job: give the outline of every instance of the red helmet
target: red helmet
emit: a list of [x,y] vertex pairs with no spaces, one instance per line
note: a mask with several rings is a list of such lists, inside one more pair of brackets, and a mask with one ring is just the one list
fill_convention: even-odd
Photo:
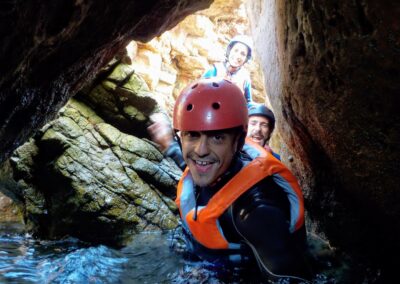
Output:
[[201,79],[194,82],[189,85],[182,91],[175,104],[173,122],[175,129],[183,131],[207,131],[233,128],[242,126],[245,132],[247,131],[248,117],[248,112],[244,96],[240,89],[233,83],[223,79],[212,78],[208,79]]

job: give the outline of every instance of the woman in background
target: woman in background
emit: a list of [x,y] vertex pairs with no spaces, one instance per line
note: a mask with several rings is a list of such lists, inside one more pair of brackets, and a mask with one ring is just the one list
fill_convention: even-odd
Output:
[[251,82],[249,74],[244,68],[242,68],[244,64],[250,60],[252,56],[252,45],[251,40],[248,36],[242,35],[238,35],[233,38],[228,45],[226,51],[225,57],[225,61],[213,64],[212,68],[205,72],[205,74],[201,77],[206,78],[218,77],[226,79],[236,84],[242,91],[246,99],[248,106],[252,103],[251,86]]

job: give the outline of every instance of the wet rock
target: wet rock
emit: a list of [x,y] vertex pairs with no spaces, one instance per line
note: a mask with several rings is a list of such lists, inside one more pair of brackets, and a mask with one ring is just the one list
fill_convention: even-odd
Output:
[[61,111],[58,118],[50,123],[35,139],[36,146],[28,146],[36,150],[31,156],[25,155],[27,146],[19,149],[12,158],[16,175],[21,177],[20,184],[27,202],[28,227],[40,236],[53,238],[69,235],[90,241],[115,244],[121,244],[128,240],[136,233],[147,230],[165,230],[174,228],[177,224],[176,208],[172,200],[177,182],[181,173],[173,162],[165,160],[160,152],[151,144],[134,136],[124,133],[107,123],[82,102],[73,99]]
[[24,222],[24,208],[23,199],[21,195],[22,194],[21,190],[13,178],[13,171],[9,159],[0,166],[0,223],[2,228],[16,225],[19,227],[23,226]]
[[21,206],[17,206],[19,205],[14,202],[14,200],[0,192],[0,223],[23,223],[23,213],[21,210]]
[[102,69],[102,70],[92,84],[79,92],[76,97],[85,102],[108,122],[124,132],[134,134],[140,137],[147,137],[147,133],[146,128],[149,122],[149,116],[154,112],[160,111],[156,97],[151,93],[146,83],[141,76],[137,75],[132,65],[123,63],[124,57],[119,60],[115,60]]

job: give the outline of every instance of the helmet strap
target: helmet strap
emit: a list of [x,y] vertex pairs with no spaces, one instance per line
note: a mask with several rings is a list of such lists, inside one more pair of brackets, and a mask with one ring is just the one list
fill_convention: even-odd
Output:
[[178,131],[179,130],[174,129],[174,137],[178,144],[182,152],[182,145],[181,140],[178,134],[177,135]]
[[246,134],[248,134],[244,131],[237,135],[239,135],[237,148],[236,153],[240,152],[242,149],[245,143]]

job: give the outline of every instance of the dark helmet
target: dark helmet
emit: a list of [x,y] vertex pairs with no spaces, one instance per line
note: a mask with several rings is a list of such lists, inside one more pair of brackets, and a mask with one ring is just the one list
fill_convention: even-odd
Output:
[[269,127],[271,130],[271,134],[275,127],[275,117],[273,113],[269,108],[262,104],[253,104],[249,107],[248,111],[249,117],[256,115],[265,117],[268,119],[269,123]]
[[209,79],[201,79],[194,82],[186,87],[177,98],[174,109],[173,123],[176,130],[187,131],[204,131],[228,129],[238,127],[242,127],[244,132],[247,132],[248,118],[248,112],[245,99],[241,90],[233,83],[224,79],[211,78]]
[[246,62],[250,60],[252,56],[252,42],[251,38],[245,35],[237,35],[231,40],[227,47],[226,54],[226,58],[228,58],[231,50],[235,43],[239,42],[247,46],[248,50],[246,61]]

